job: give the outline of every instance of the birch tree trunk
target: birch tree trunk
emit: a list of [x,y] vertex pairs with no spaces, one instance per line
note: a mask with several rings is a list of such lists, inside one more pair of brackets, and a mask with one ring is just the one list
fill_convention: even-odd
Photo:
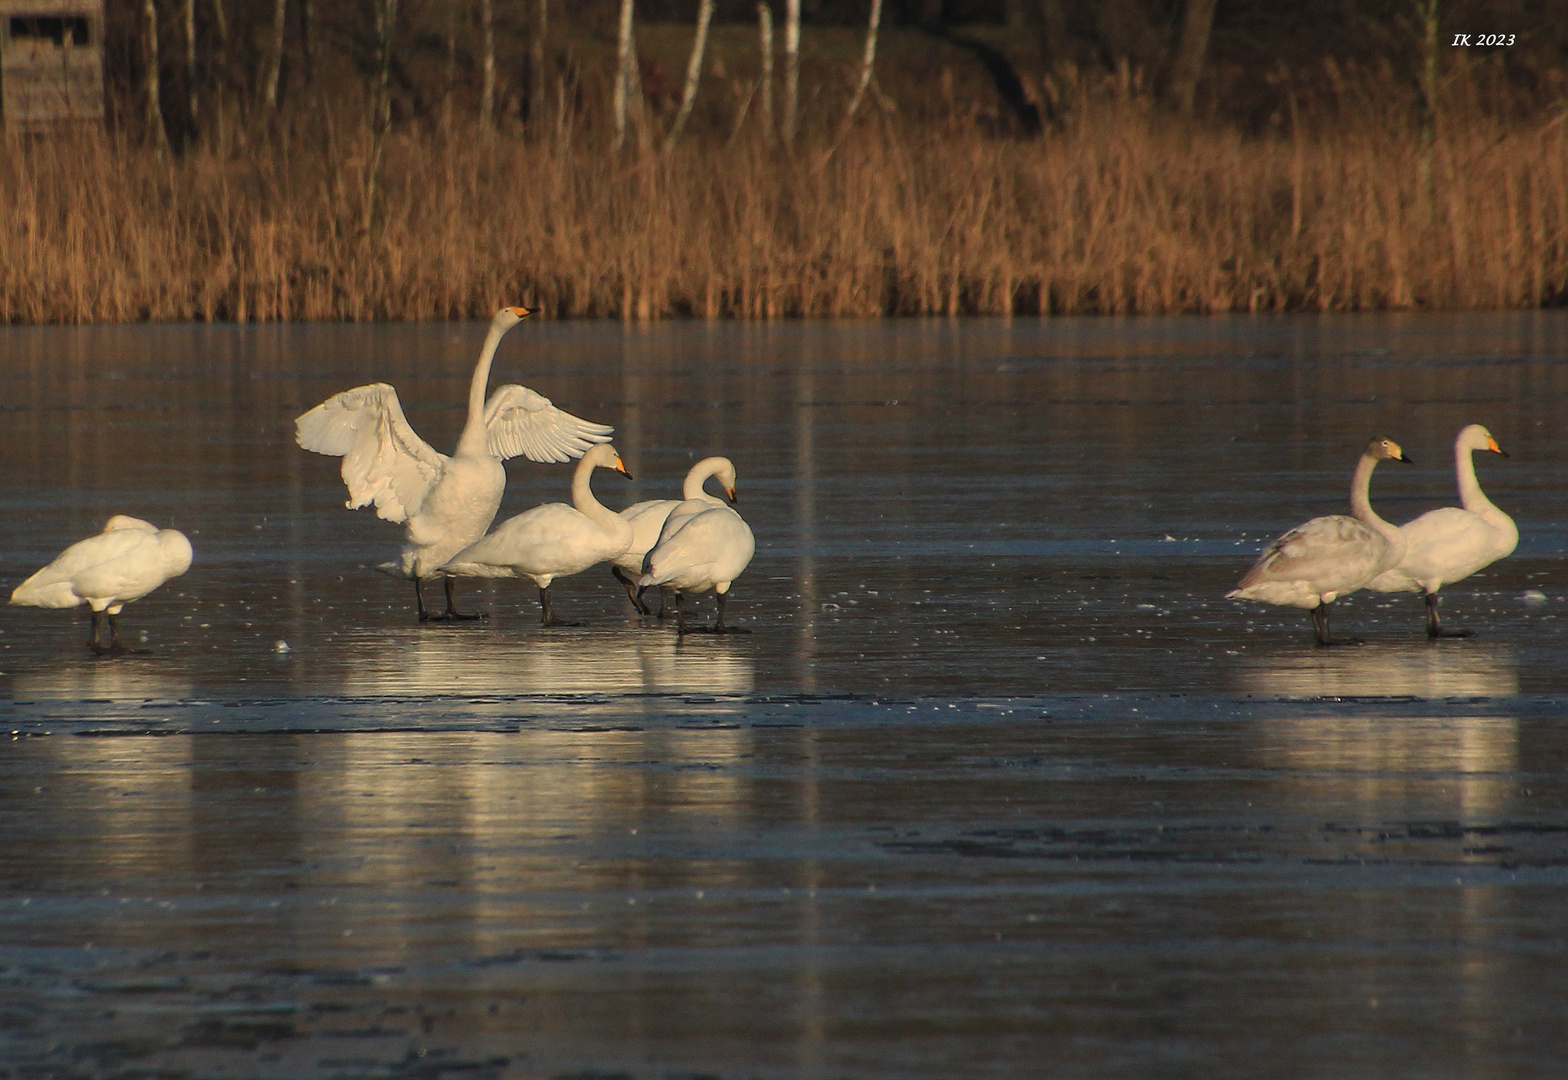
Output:
[[546,46],[548,27],[548,0],[536,0],[536,24],[530,45],[531,89],[529,103],[529,119],[531,125],[542,131],[544,118],[544,103],[547,90],[546,55]]
[[317,24],[315,16],[315,0],[302,0],[301,13],[302,44],[305,66],[305,82],[307,86],[314,86],[316,75],[316,46]]
[[146,135],[160,155],[167,151],[168,145],[160,99],[160,66],[156,4],[154,0],[142,0],[142,41],[144,126]]
[[376,36],[378,44],[378,68],[372,100],[372,151],[366,174],[366,192],[363,211],[363,230],[368,235],[375,223],[376,209],[379,198],[379,176],[387,137],[390,130],[390,76],[391,56],[397,12],[398,0],[375,0]]
[[797,132],[798,116],[799,59],[801,0],[786,0],[786,20],[784,46],[785,66],[783,137],[786,146],[793,147]]
[[613,108],[614,131],[612,149],[619,150],[624,144],[628,121],[638,128],[639,143],[646,143],[646,126],[644,122],[641,82],[634,40],[634,0],[621,0],[621,7],[617,51],[618,70],[615,85]]
[[269,110],[275,111],[278,103],[278,95],[285,34],[287,0],[274,0],[273,21],[269,44],[268,61],[264,83],[264,101]]
[[699,84],[707,39],[716,0],[701,0],[698,13],[694,42],[687,69],[681,102],[665,142],[663,150],[667,154],[672,150],[691,114]]
[[1204,66],[1217,0],[1184,0],[1177,49],[1173,58],[1167,83],[1167,96],[1178,112],[1184,116],[1192,113],[1196,87]]
[[190,136],[193,141],[199,132],[198,72],[196,30],[196,0],[184,0],[183,7],[184,32],[186,51],[186,84],[189,131]]
[[882,4],[882,0],[872,0],[867,33],[858,80],[844,119],[846,129],[852,123],[872,76],[875,58]]
[[480,16],[482,36],[482,55],[481,70],[482,84],[480,110],[480,126],[488,130],[493,126],[495,92],[495,60],[493,0],[480,0]]
[[771,141],[774,131],[773,72],[773,25],[771,7],[765,0],[760,0],[757,6],[759,23],[761,62],[761,95],[760,110],[765,137]]

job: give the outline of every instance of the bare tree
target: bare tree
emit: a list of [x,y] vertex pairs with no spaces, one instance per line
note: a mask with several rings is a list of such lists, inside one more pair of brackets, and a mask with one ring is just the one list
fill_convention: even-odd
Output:
[[694,43],[688,63],[681,102],[664,144],[664,153],[670,153],[691,114],[697,92],[709,29],[715,6],[715,0],[700,0]]
[[480,125],[488,130],[493,124],[496,78],[493,0],[479,0],[482,41]]
[[767,138],[771,139],[774,131],[773,75],[773,24],[771,8],[765,0],[759,0],[758,7],[761,61],[761,112],[763,127]]
[[536,0],[536,17],[535,32],[530,43],[531,91],[529,101],[529,119],[532,125],[542,130],[547,81],[546,68],[546,47],[548,28],[549,0]]
[[198,116],[197,46],[196,33],[196,0],[183,0],[183,15],[185,44],[187,109],[190,135],[194,138],[197,134],[199,125]]
[[785,72],[783,130],[783,138],[786,145],[792,147],[796,137],[798,121],[799,60],[801,0],[786,0],[786,19],[784,45],[785,59]]
[[274,0],[273,19],[269,44],[267,68],[264,80],[264,101],[269,110],[276,110],[278,103],[278,94],[285,36],[287,0]]
[[168,146],[160,100],[159,50],[156,0],[142,0],[142,45],[144,116],[145,133],[160,155],[166,151]]
[[317,24],[315,16],[315,0],[301,0],[301,26],[302,44],[305,66],[305,81],[307,86],[314,86],[316,75]]
[[1217,0],[1184,0],[1176,49],[1170,63],[1166,85],[1167,97],[1179,113],[1186,116],[1192,112],[1197,84],[1204,66]]
[[617,49],[617,72],[612,107],[614,132],[611,149],[618,150],[623,146],[628,120],[637,127],[639,142],[645,144],[647,139],[642,97],[641,81],[634,39],[634,0],[621,0],[621,5]]
[[391,59],[398,5],[398,0],[375,0],[375,28],[378,47],[378,67],[372,100],[372,151],[366,174],[366,192],[363,210],[363,229],[368,235],[375,222],[375,214],[379,196],[379,175],[391,122],[390,77]]
[[872,0],[867,33],[858,80],[844,119],[846,128],[854,119],[872,76],[876,51],[882,5],[882,0]]

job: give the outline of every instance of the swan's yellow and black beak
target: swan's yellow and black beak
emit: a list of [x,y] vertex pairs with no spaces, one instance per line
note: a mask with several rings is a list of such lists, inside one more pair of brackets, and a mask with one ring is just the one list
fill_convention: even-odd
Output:
[[731,503],[738,503],[738,492],[736,486],[731,486],[726,488],[725,489],[725,494]]
[[624,476],[627,480],[634,480],[635,478],[627,469],[619,455],[617,455],[615,463],[615,470]]
[[1487,441],[1487,448],[1492,451],[1506,458],[1510,456],[1507,452],[1502,449],[1493,437],[1488,436]]
[[521,306],[510,306],[509,310],[520,319],[525,319],[539,313],[541,309]]

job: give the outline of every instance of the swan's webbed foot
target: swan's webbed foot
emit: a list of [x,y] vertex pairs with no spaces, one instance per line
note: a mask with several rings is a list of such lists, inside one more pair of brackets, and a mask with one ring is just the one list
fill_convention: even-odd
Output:
[[555,618],[541,620],[541,626],[547,628],[561,628],[582,627],[588,625],[585,621],[579,620],[567,620]]

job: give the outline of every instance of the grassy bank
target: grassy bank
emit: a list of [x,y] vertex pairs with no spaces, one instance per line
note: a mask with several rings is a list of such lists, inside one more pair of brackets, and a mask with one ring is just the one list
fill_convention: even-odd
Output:
[[821,140],[789,156],[753,137],[691,141],[668,156],[608,156],[602,135],[561,126],[541,140],[448,127],[403,128],[388,143],[377,208],[365,228],[369,129],[302,123],[168,159],[113,138],[9,140],[0,157],[0,321],[428,319],[487,315],[501,301],[543,304],[556,316],[761,317],[903,314],[1124,313],[1530,307],[1568,300],[1568,125],[1545,118],[1503,129],[1483,118],[1449,121],[1427,150],[1413,133],[1374,118],[1249,136],[1221,126],[1176,126],[1132,93],[1105,93],[1077,101],[1068,125],[1035,140],[989,138],[963,119],[916,127],[873,109],[827,161]]

